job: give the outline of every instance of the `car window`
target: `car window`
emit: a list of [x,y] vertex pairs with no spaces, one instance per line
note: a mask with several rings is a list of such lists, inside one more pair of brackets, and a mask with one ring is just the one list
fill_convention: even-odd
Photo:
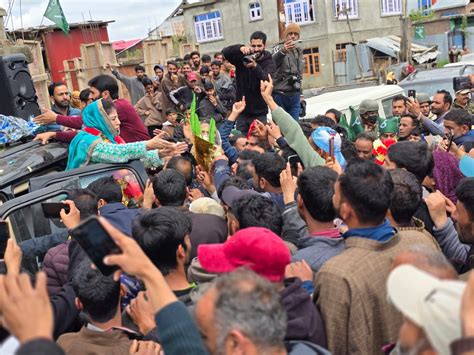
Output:
[[81,188],[87,188],[88,185],[94,181],[103,177],[110,176],[112,175],[115,180],[119,183],[122,189],[123,194],[123,198],[122,202],[127,206],[131,208],[139,207],[143,196],[143,191],[138,179],[134,172],[128,169],[124,168],[119,170],[111,171],[103,171],[96,174],[84,176],[79,176],[79,181]]
[[59,202],[68,198],[67,194],[58,192],[57,195],[47,197],[43,200],[37,202],[33,204],[27,205],[9,214],[8,219],[11,223],[13,235],[18,242],[24,241],[36,237],[47,235],[58,232],[66,227],[59,219],[49,219],[45,218],[42,210],[41,203],[46,202]]
[[392,115],[392,97],[382,100],[382,105],[385,116],[386,117],[391,117]]

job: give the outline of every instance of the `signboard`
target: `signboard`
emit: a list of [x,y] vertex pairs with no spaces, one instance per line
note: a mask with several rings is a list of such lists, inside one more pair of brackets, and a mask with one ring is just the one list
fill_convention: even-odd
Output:
[[415,39],[421,40],[425,39],[425,27],[423,26],[416,26],[415,29]]

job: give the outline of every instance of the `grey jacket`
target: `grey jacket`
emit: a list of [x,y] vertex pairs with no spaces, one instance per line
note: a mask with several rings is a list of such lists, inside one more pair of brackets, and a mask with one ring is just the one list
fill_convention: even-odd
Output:
[[296,94],[301,92],[301,90],[295,90],[293,83],[292,76],[299,76],[301,79],[305,65],[302,49],[296,48],[288,53],[284,53],[281,49],[281,45],[274,49],[273,58],[276,64],[277,70],[273,75],[274,85],[274,92],[284,94]]
[[299,215],[296,202],[293,202],[285,205],[282,214],[283,222],[282,239],[295,245],[297,245],[300,238],[308,235],[308,229],[305,222],[303,220]]
[[438,242],[441,248],[444,255],[450,260],[465,261],[468,255],[470,249],[470,245],[462,244],[459,239],[458,234],[455,228],[452,220],[448,217],[448,222],[441,228],[433,227],[433,235]]
[[124,83],[130,95],[130,98],[133,106],[135,106],[140,99],[145,95],[145,91],[144,86],[141,80],[136,77],[130,77],[126,76],[115,70],[113,70],[112,73],[117,79]]
[[345,245],[344,238],[341,237],[337,238],[332,238],[321,235],[308,235],[299,239],[298,246],[299,250],[297,252],[292,258],[292,262],[305,260],[310,266],[313,271],[317,272],[323,265],[327,261],[331,258],[341,253],[345,250]]

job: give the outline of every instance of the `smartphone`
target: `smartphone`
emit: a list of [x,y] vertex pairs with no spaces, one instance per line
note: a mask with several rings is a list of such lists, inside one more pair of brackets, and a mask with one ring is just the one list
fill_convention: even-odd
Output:
[[90,216],[70,232],[72,237],[81,247],[89,257],[98,269],[103,275],[107,276],[119,269],[118,266],[109,266],[104,264],[103,260],[106,255],[121,253],[119,248],[101,224],[96,216]]
[[296,155],[292,155],[288,156],[287,162],[289,163],[291,167],[296,167],[298,162],[300,162],[300,160],[299,156],[295,154]]
[[449,152],[453,142],[454,136],[453,132],[451,131],[453,130],[449,130],[449,133],[447,133],[445,139],[448,139],[447,152]]
[[67,214],[70,212],[70,206],[61,202],[43,202],[41,204],[44,216],[49,219],[55,218],[59,219],[60,217],[60,212],[63,208]]
[[9,225],[7,221],[0,221],[0,259],[4,259],[4,256],[7,245],[7,242],[10,236],[9,233]]
[[334,162],[335,156],[335,151],[334,140],[334,136],[331,136],[329,139],[329,155],[333,160]]
[[408,97],[413,97],[411,98],[416,99],[416,90],[408,90]]

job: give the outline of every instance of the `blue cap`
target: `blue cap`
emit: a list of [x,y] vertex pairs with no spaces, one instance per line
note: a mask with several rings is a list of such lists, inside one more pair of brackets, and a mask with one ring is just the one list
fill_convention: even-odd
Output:
[[343,167],[345,166],[346,162],[341,152],[341,136],[334,130],[328,127],[319,127],[311,133],[311,138],[314,144],[328,154],[329,154],[329,140],[331,136],[334,136],[334,145],[335,157],[339,164]]
[[463,175],[467,177],[474,177],[474,158],[468,155],[464,155],[461,159],[459,163],[459,168]]

